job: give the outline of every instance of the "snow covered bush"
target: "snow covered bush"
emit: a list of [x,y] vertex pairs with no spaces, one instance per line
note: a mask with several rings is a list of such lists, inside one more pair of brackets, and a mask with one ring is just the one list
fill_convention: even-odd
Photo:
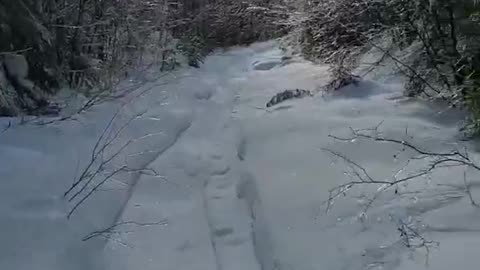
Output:
[[395,27],[388,29],[396,42],[400,45],[407,46],[420,43],[416,52],[415,69],[407,68],[409,80],[407,84],[407,90],[411,93],[421,93],[429,97],[441,98],[449,101],[452,106],[467,107],[472,113],[472,122],[468,127],[471,132],[478,133],[480,125],[479,89],[480,81],[480,49],[479,45],[480,25],[478,18],[480,13],[480,7],[475,1],[469,0],[458,1],[442,0],[429,1],[423,0],[412,1],[396,0],[389,11],[396,16],[398,21]]
[[343,0],[339,1],[335,0],[322,0],[315,4],[313,3],[305,9],[307,9],[308,17],[303,23],[302,27],[303,35],[302,44],[303,52],[307,57],[314,58],[319,58],[328,63],[335,62],[333,58],[338,52],[347,51],[352,51],[365,45],[370,38],[384,30],[383,21],[384,16],[383,14],[386,7],[386,2],[370,0],[357,0],[349,1]]
[[[303,53],[310,58],[321,59],[328,63],[339,63],[339,54],[352,55],[361,50],[374,47],[383,51],[386,57],[381,58],[392,60],[396,63],[399,70],[407,76],[406,90],[408,95],[422,95],[432,98],[441,98],[447,100],[454,106],[467,107],[472,113],[471,130],[477,133],[480,129],[480,49],[479,45],[480,27],[480,5],[473,0],[452,1],[448,0],[395,0],[391,1],[379,0],[355,0],[351,1],[319,0],[307,8],[308,17],[302,25],[303,36],[302,43]],[[402,50],[408,47],[411,52],[413,65],[405,63],[375,43],[383,37],[391,38],[395,50]]]
[[[39,96],[55,94],[59,86],[68,86],[75,89],[89,90],[95,88],[101,91],[109,91],[130,71],[153,64],[162,65],[156,62],[166,60],[164,48],[172,41],[168,32],[174,22],[173,17],[176,11],[175,2],[160,0],[147,1],[115,0],[96,1],[76,0],[57,1],[43,0],[5,0],[0,3],[0,56],[13,55],[20,55],[26,58],[29,72],[27,80],[33,82],[31,95]],[[2,111],[2,115],[16,114],[20,112],[32,113],[39,106],[34,104],[30,107],[20,106],[20,111],[10,108]],[[27,102],[21,89],[13,82],[17,103]],[[2,97],[11,96],[6,90],[2,90]]]
[[198,34],[191,33],[187,33],[180,39],[177,48],[187,59],[188,65],[193,67],[197,67],[201,64],[208,53],[208,51],[205,37]]

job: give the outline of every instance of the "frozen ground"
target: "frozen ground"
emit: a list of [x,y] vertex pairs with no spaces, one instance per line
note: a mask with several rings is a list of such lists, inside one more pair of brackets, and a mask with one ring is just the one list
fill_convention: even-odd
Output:
[[[389,81],[380,75],[330,96],[319,94],[312,98],[288,101],[266,110],[265,105],[273,95],[288,88],[316,89],[328,80],[328,68],[297,59],[282,65],[282,52],[271,43],[260,43],[247,48],[236,48],[210,56],[202,68],[183,70],[145,86],[120,102],[95,107],[76,121],[67,121],[40,126],[30,124],[13,127],[0,134],[0,269],[24,269],[207,270],[214,270],[425,269],[427,257],[429,269],[477,269],[480,244],[480,210],[471,206],[463,185],[463,171],[458,168],[449,168],[399,188],[398,195],[391,190],[380,194],[365,216],[360,214],[377,187],[363,187],[336,201],[329,213],[325,213],[324,203],[328,198],[330,189],[349,180],[345,164],[321,149],[327,148],[340,152],[364,166],[374,178],[384,179],[396,173],[411,153],[407,151],[399,154],[397,146],[360,140],[341,142],[330,139],[328,135],[348,135],[348,127],[369,128],[383,121],[380,128],[385,136],[409,140],[427,149],[439,151],[461,146],[456,125],[462,114],[443,110],[443,106],[398,98],[401,90],[398,85],[377,83]],[[119,136],[105,152],[105,160],[128,142],[128,147],[108,163],[95,181],[100,181],[117,167],[126,166],[134,171],[118,173],[98,190],[67,220],[67,215],[77,201],[68,202],[62,195],[88,164],[95,143],[122,102],[124,107],[112,126],[109,137],[128,123]],[[439,242],[440,246],[432,245],[427,255],[425,248],[407,248],[398,231],[401,226],[411,228],[422,237],[412,238],[413,244],[423,240]],[[472,182],[471,194],[480,199],[478,176],[470,172],[467,179]]]

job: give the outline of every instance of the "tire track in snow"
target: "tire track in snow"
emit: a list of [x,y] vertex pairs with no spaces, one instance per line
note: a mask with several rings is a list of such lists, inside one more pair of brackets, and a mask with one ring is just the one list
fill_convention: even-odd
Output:
[[[149,176],[143,177],[131,192],[127,207],[120,217],[126,220],[149,217],[164,218],[169,221],[169,227],[138,230],[127,235],[123,235],[123,240],[133,244],[135,251],[120,248],[112,253],[113,258],[120,258],[112,261],[113,269],[135,269],[134,267],[145,269],[156,269],[159,263],[168,269],[192,269],[227,270],[260,270],[261,268],[256,256],[253,237],[253,222],[251,209],[246,200],[239,195],[242,181],[238,155],[238,133],[236,127],[231,125],[231,111],[234,101],[234,94],[228,87],[228,81],[215,75],[199,80],[195,80],[196,86],[192,95],[196,100],[192,105],[193,121],[175,140],[147,165],[155,168],[172,181],[182,185],[186,183],[183,194],[173,194],[149,180]],[[195,256],[191,261],[187,254]],[[132,259],[123,259],[127,254]],[[109,247],[116,248],[113,242]]]
[[[212,244],[216,255],[218,270],[259,270],[261,269],[255,248],[253,226],[253,216],[251,207],[244,197],[242,185],[241,172],[237,165],[235,159],[230,165],[222,158],[220,159],[212,159],[213,163],[212,171],[206,183],[204,193],[204,201],[207,211],[207,219],[210,227]],[[234,150],[228,153],[235,154]]]
[[[205,174],[205,180],[203,190],[203,201],[206,211],[211,241],[217,264],[217,270],[261,270],[255,248],[253,228],[254,224],[252,207],[247,199],[250,195],[250,190],[246,188],[243,169],[239,156],[239,152],[242,144],[240,130],[236,124],[232,123],[231,110],[233,103],[233,99],[226,98],[228,100],[210,104],[207,113],[212,118],[207,118],[204,123],[196,123],[192,130],[195,134],[195,129],[202,130],[193,140],[200,140],[196,145],[202,145],[199,150],[202,162],[206,165],[203,169]],[[224,104],[219,106],[213,104]]]

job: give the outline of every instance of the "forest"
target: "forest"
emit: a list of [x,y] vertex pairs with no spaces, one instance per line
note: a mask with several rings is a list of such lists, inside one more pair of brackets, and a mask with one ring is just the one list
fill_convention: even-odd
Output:
[[288,15],[283,7],[265,8],[272,5],[264,1],[241,2],[224,0],[218,1],[175,1],[159,0],[147,1],[125,0],[118,1],[114,0],[8,0],[0,2],[0,67],[0,115],[9,116],[24,114],[42,114],[55,112],[54,104],[50,104],[49,99],[60,87],[67,87],[76,91],[83,91],[91,95],[111,91],[119,80],[125,79],[132,70],[154,65],[165,71],[175,68],[180,54],[187,58],[188,65],[197,66],[206,55],[217,47],[225,47],[237,44],[246,44],[279,36],[286,33],[286,28],[274,23]]
[[[144,1],[126,0],[119,1],[101,0],[24,0],[20,1],[4,0],[0,5],[0,48],[2,68],[0,72],[0,115],[41,114],[56,112],[55,104],[50,104],[49,99],[60,87],[68,87],[89,93],[111,91],[117,82],[139,67],[155,65],[162,70],[170,70],[179,64],[178,57],[186,57],[189,65],[198,66],[202,59],[216,48],[262,41],[287,35],[295,36],[297,44],[307,58],[331,64],[338,79],[342,80],[355,65],[355,56],[371,47],[380,48],[386,54],[381,60],[392,60],[409,79],[406,85],[407,95],[420,95],[447,100],[451,106],[467,107],[472,112],[472,120],[469,126],[474,132],[479,128],[480,104],[478,89],[479,50],[478,46],[479,26],[479,7],[475,0],[452,1],[448,0],[387,0],[383,1],[365,0],[343,1],[326,0],[318,1],[302,0],[242,1],[216,0],[173,1],[161,0]],[[411,56],[404,61],[397,58],[392,51],[405,50],[411,48]]]

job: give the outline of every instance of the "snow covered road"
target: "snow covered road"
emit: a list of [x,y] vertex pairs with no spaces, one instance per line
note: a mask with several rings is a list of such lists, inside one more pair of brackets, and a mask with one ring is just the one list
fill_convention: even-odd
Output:
[[[237,126],[232,120],[231,112],[234,102],[236,83],[230,81],[236,74],[241,73],[241,67],[247,63],[238,62],[238,53],[246,53],[242,51],[231,54],[227,53],[210,59],[202,70],[192,70],[187,79],[181,82],[176,91],[184,91],[191,92],[194,100],[190,105],[194,116],[190,127],[181,137],[176,144],[152,163],[151,167],[162,174],[162,178],[151,176],[143,176],[136,186],[121,219],[148,222],[152,220],[167,220],[168,224],[164,226],[134,226],[133,232],[121,235],[119,240],[129,245],[118,245],[119,239],[110,242],[107,246],[107,269],[200,269],[209,270],[260,269],[255,253],[253,238],[251,210],[241,194],[243,169],[237,154],[240,133]],[[230,64],[229,59],[236,60],[235,65]]]
[[[469,204],[469,199],[463,188],[463,171],[451,168],[399,188],[398,195],[390,191],[381,194],[370,208],[367,216],[359,215],[378,186],[362,188],[337,201],[328,215],[323,204],[329,197],[329,190],[349,180],[346,165],[322,149],[327,148],[345,155],[361,164],[374,178],[385,179],[398,171],[411,153],[399,152],[398,146],[361,140],[346,142],[334,141],[329,135],[346,135],[351,128],[369,128],[383,122],[381,128],[384,136],[411,140],[426,149],[442,150],[460,144],[456,123],[463,116],[459,113],[441,111],[442,106],[397,98],[402,91],[398,85],[365,81],[358,86],[350,86],[333,95],[322,95],[284,102],[267,110],[264,106],[272,96],[286,89],[317,89],[328,81],[328,68],[295,58],[287,64],[282,59],[283,54],[272,41],[216,53],[199,69],[182,70],[175,74],[182,78],[165,85],[147,84],[143,89],[151,89],[123,108],[122,121],[134,118],[122,134],[116,149],[133,138],[132,144],[111,167],[127,164],[131,168],[146,169],[157,173],[123,174],[110,181],[67,221],[66,216],[72,205],[62,197],[78,170],[85,167],[94,144],[118,106],[114,104],[102,105],[75,122],[68,121],[48,126],[18,126],[0,135],[0,240],[0,269],[31,269],[68,270],[72,269],[147,270],[292,270],[425,269],[425,258],[429,258],[430,269],[474,269],[480,261],[476,253],[480,245],[480,212]],[[440,242],[440,247],[432,247],[428,256],[422,248],[407,248],[397,229],[403,224],[411,225],[426,239]],[[472,195],[480,198],[479,182],[472,182]],[[81,241],[95,230],[94,237]]]

